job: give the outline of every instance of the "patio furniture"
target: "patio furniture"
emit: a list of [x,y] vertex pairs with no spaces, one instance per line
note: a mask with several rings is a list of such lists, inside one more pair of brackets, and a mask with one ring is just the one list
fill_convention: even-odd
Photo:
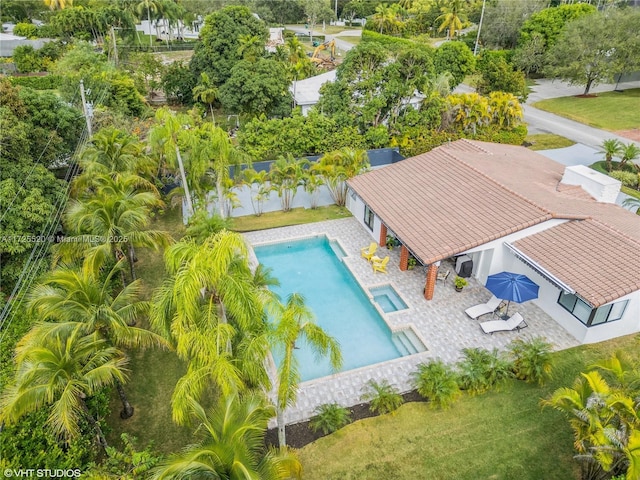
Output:
[[450,270],[445,270],[447,271],[438,272],[437,275],[437,280],[441,280],[443,284],[446,283],[446,279],[447,279],[450,273]]
[[365,247],[361,248],[361,256],[369,261],[371,261],[371,260],[375,253],[377,249],[377,243],[375,242],[371,242],[371,244],[367,247]]
[[383,259],[380,258],[376,256],[373,256],[371,260],[374,273],[377,271],[383,273],[387,273],[386,267],[389,261],[390,257],[388,256]]
[[496,297],[497,296],[492,296],[488,302],[471,307],[465,310],[465,312],[468,316],[474,320],[485,314],[492,313],[499,307],[502,300]]
[[538,298],[539,286],[525,275],[505,271],[497,274],[491,275],[487,278],[486,287],[490,292],[499,298],[508,301],[505,316],[508,316],[509,306],[511,301],[521,303]]
[[[513,316],[506,320],[495,320],[481,323],[480,325],[484,333],[492,334],[498,331],[506,331],[519,330],[528,326],[520,313],[515,313]],[[524,324],[524,326],[520,325]]]

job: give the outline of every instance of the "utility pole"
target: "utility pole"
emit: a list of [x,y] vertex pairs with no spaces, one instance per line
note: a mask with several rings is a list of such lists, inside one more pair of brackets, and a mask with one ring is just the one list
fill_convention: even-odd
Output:
[[335,9],[336,23],[338,19],[337,9],[338,11],[338,0],[335,0]]
[[115,31],[113,26],[110,27],[111,38],[113,46],[113,53],[114,63],[117,68],[118,66],[119,61],[118,57],[117,46],[116,40]]
[[483,20],[485,9],[486,4],[486,0],[483,0],[482,8],[481,12],[481,16],[479,24],[477,36],[473,53],[475,57],[477,54],[478,47],[481,31]]
[[82,78],[80,81],[80,90],[83,109],[84,114],[86,122],[88,135],[89,139],[92,135],[91,115],[92,116],[91,106],[87,104],[86,99],[84,85]]

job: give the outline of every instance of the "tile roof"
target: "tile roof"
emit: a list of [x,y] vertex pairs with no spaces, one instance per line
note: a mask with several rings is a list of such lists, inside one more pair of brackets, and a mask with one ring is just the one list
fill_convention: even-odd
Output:
[[596,220],[590,219],[582,221],[570,221],[519,240],[514,243],[515,247],[530,258],[535,259],[538,264],[555,275],[560,280],[573,288],[585,300],[595,307],[603,305],[623,296],[640,289],[640,243],[635,245],[635,255],[625,255],[630,246],[629,238]]
[[[588,301],[596,306],[605,298],[618,298],[630,288],[638,289],[638,268],[632,279],[630,269],[612,269],[609,265],[618,265],[613,256],[624,259],[636,257],[640,246],[640,217],[616,205],[597,202],[580,187],[560,184],[565,166],[523,147],[466,140],[459,140],[390,166],[363,174],[348,181],[349,185],[415,255],[426,265],[553,218],[576,220],[562,225],[577,223],[591,231],[591,235],[574,235],[568,226],[549,234],[555,241],[534,238],[545,232],[527,237],[533,239],[528,251],[531,258],[562,279]],[[552,262],[545,262],[545,258],[562,259],[571,251],[571,268]],[[583,272],[609,272],[596,275],[585,275],[578,283],[575,268],[582,268]],[[533,248],[539,242],[547,242],[544,249]],[[610,243],[615,249],[602,247]],[[589,222],[578,222],[586,219],[594,219]],[[571,243],[573,250],[566,248]]]

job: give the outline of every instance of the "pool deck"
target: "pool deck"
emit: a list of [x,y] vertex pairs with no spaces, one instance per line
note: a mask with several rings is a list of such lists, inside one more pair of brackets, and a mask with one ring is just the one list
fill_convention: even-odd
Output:
[[[402,392],[411,390],[411,373],[419,363],[438,358],[449,363],[454,363],[461,359],[461,350],[470,347],[494,348],[503,349],[516,338],[544,337],[558,350],[580,345],[577,340],[532,302],[511,305],[510,313],[521,312],[529,327],[519,331],[499,332],[492,335],[483,334],[479,326],[480,321],[470,319],[464,312],[468,307],[486,302],[491,296],[490,292],[473,278],[462,292],[455,292],[453,285],[454,273],[450,274],[445,284],[438,280],[433,300],[427,301],[423,296],[426,272],[422,265],[404,273],[398,269],[400,248],[389,251],[378,246],[378,256],[391,255],[386,274],[374,273],[369,263],[360,256],[360,249],[373,241],[368,231],[353,218],[344,219],[245,233],[245,237],[251,244],[256,245],[324,234],[338,241],[347,254],[343,260],[361,285],[366,288],[390,283],[408,305],[409,309],[382,315],[392,330],[411,325],[418,336],[422,338],[428,351],[301,383],[296,405],[286,410],[286,423],[291,424],[311,418],[319,405],[335,402],[345,407],[360,403],[364,385],[369,379],[387,380]],[[453,265],[444,261],[440,268],[453,270]],[[482,320],[491,320],[490,316],[484,316]]]

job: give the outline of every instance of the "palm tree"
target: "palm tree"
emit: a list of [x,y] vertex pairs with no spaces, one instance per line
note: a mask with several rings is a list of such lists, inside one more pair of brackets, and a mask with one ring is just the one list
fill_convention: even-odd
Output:
[[598,153],[604,154],[606,163],[607,171],[611,172],[612,168],[612,159],[620,154],[624,145],[617,139],[608,139],[603,141],[601,145],[600,144],[601,149]]
[[44,0],[44,4],[51,10],[63,9],[67,7],[72,7],[73,5],[73,0]]
[[272,480],[290,478],[301,478],[301,467],[297,459],[287,451],[277,452],[264,450],[264,437],[268,421],[273,415],[273,409],[265,405],[261,397],[255,394],[249,394],[242,397],[232,395],[220,398],[217,405],[208,413],[196,402],[191,402],[190,410],[199,423],[198,430],[204,434],[198,443],[189,446],[181,453],[172,456],[152,473],[152,480],[199,478],[239,480],[255,479]]
[[322,175],[324,183],[328,188],[333,199],[338,206],[344,206],[346,202],[347,192],[347,188],[346,181],[351,178],[365,171],[369,168],[369,160],[366,151],[359,149],[344,148],[327,154],[320,159],[317,169]]
[[[161,337],[147,330],[135,327],[138,318],[148,313],[150,306],[148,302],[140,301],[141,285],[139,280],[132,282],[114,296],[112,292],[112,280],[121,268],[121,262],[109,272],[105,278],[101,278],[89,269],[74,269],[66,267],[54,269],[45,276],[43,281],[33,289],[28,298],[29,311],[36,314],[40,320],[57,322],[44,324],[31,330],[29,341],[35,345],[57,332],[76,329],[85,335],[97,334],[109,346],[131,348],[145,348],[156,345],[167,346],[167,342]],[[115,383],[123,405],[122,418],[129,418],[133,413],[133,408],[128,401],[120,381]]]
[[149,26],[149,36],[150,48],[154,47],[151,34],[151,12],[157,13],[158,9],[158,4],[156,0],[141,0],[137,7],[138,16],[142,15],[143,10],[146,10],[147,14],[147,18]]
[[293,292],[288,298],[286,304],[277,306],[276,324],[272,335],[274,346],[283,352],[283,356],[278,370],[277,399],[276,405],[279,443],[282,448],[286,445],[285,420],[284,415],[286,407],[296,404],[298,386],[301,379],[298,362],[294,355],[297,341],[302,340],[319,356],[329,356],[331,365],[334,370],[339,370],[342,365],[342,357],[338,342],[313,321],[313,314],[306,305],[302,295]]
[[629,143],[622,146],[620,154],[622,156],[618,165],[618,169],[622,170],[629,161],[640,173],[640,166],[634,162],[640,157],[640,147],[633,143]]
[[106,442],[99,425],[87,408],[86,399],[100,391],[103,387],[112,385],[117,382],[121,383],[126,380],[126,358],[118,349],[109,346],[105,340],[97,333],[86,335],[78,329],[60,330],[33,343],[29,341],[29,334],[18,345],[16,351],[17,372],[14,384],[5,389],[0,400],[0,421],[7,424],[13,424],[25,415],[35,411],[44,405],[52,405],[51,413],[47,422],[55,434],[69,439],[76,438],[80,433],[82,420],[88,421],[95,431],[101,446],[106,447]]
[[214,83],[210,79],[206,72],[201,72],[200,77],[200,82],[194,87],[192,92],[194,99],[199,100],[209,106],[213,124],[215,121],[213,110],[213,104],[216,100],[218,95],[218,90]]
[[284,212],[290,211],[299,186],[303,185],[305,173],[305,167],[308,162],[307,160],[297,160],[289,153],[287,157],[281,156],[274,162],[270,165],[269,177],[272,188],[276,191],[281,199],[281,205]]
[[156,120],[158,123],[150,132],[149,137],[151,145],[154,149],[172,162],[177,162],[180,173],[186,201],[189,216],[194,215],[194,210],[185,171],[180,148],[182,144],[191,142],[193,137],[189,130],[192,121],[187,115],[175,115],[168,108],[162,107],[156,113]]
[[626,208],[632,210],[635,206],[636,210],[636,214],[640,216],[640,199],[636,198],[628,198],[624,200],[622,205]]
[[465,131],[471,130],[474,135],[477,133],[477,127],[487,124],[492,119],[489,110],[489,104],[486,98],[476,93],[469,93],[467,94],[458,94],[450,95],[447,99],[455,115],[455,120],[459,122]]
[[449,39],[453,38],[456,32],[462,29],[462,21],[466,20],[466,16],[464,12],[464,4],[465,0],[449,0],[447,5],[441,9],[443,14],[436,18],[438,21],[442,21],[438,29],[439,33],[447,29],[448,29],[447,35]]
[[521,104],[513,94],[501,92],[491,92],[489,95],[489,109],[493,121],[498,123],[501,127],[505,124],[510,127],[512,123],[518,122],[523,119],[523,112]]
[[155,164],[144,152],[144,146],[136,137],[114,127],[103,128],[93,136],[90,144],[82,153],[78,163],[82,171],[81,175],[74,179],[74,188],[78,191],[90,186],[95,175],[108,175],[117,176],[128,173],[147,177],[151,175]]
[[394,33],[402,22],[398,18],[397,11],[394,7],[387,4],[379,4],[374,11],[376,12],[372,17],[372,21],[379,29],[379,33],[381,34],[385,32],[390,33]]
[[152,209],[163,206],[157,190],[153,184],[135,175],[127,174],[115,178],[104,175],[94,177],[93,183],[96,193],[89,198],[71,201],[65,215],[65,223],[75,235],[70,241],[62,242],[57,248],[57,256],[68,259],[85,254],[96,270],[101,266],[104,259],[110,258],[116,261],[126,257],[129,267],[131,280],[135,280],[135,247],[147,247],[157,250],[168,245],[172,239],[167,232],[155,230],[143,230],[150,225]]
[[247,246],[242,236],[223,229],[203,240],[185,239],[169,248],[165,254],[166,267],[169,277],[154,294],[151,318],[152,324],[175,343],[177,354],[188,363],[188,371],[176,387],[172,401],[174,419],[179,423],[187,422],[190,397],[198,401],[210,381],[225,394],[243,390],[248,386],[268,386],[269,381],[264,365],[268,349],[261,297],[248,264]]
[[265,51],[264,42],[260,36],[247,34],[243,34],[238,37],[239,44],[238,51],[238,55],[243,59],[254,63],[259,58],[263,56]]

